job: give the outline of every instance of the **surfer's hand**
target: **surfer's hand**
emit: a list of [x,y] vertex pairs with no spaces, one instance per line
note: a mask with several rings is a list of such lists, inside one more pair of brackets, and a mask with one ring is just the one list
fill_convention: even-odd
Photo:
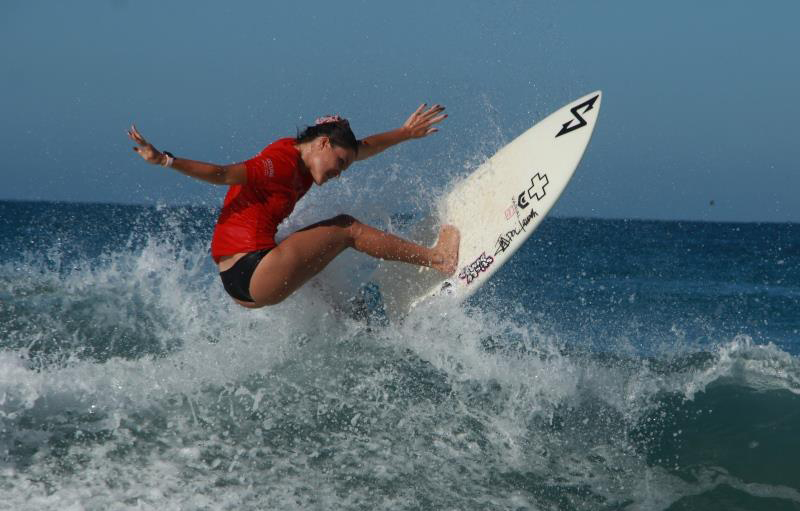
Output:
[[137,146],[132,149],[139,154],[143,159],[149,163],[156,164],[161,164],[165,156],[165,155],[156,149],[153,145],[146,141],[138,131],[134,125],[127,131],[130,138],[137,143]]
[[402,128],[406,133],[409,138],[421,138],[438,131],[438,129],[432,126],[447,118],[447,114],[442,114],[445,108],[444,106],[437,104],[425,110],[427,104],[423,103],[406,121]]

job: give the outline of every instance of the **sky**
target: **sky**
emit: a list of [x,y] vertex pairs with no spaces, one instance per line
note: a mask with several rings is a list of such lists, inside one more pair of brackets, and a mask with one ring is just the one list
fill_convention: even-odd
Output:
[[410,188],[439,188],[563,105],[593,90],[603,90],[603,103],[595,133],[576,175],[552,213],[556,216],[762,222],[800,222],[800,101],[800,67],[798,63],[800,1],[745,2],[741,1],[490,2],[482,1],[327,2],[88,0],[78,2],[7,0],[0,1],[0,173],[0,199],[158,204],[219,204],[225,190],[141,162],[124,132],[132,122],[158,147],[185,158],[222,163],[246,160],[277,137],[290,136],[323,113],[346,115],[358,137],[398,127],[421,102],[445,104],[449,117],[434,136],[404,144],[349,170],[349,186],[368,186],[365,175],[398,179]]

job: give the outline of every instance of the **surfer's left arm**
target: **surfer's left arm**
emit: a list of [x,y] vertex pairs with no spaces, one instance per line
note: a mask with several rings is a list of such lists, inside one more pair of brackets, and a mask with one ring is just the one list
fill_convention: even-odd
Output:
[[412,139],[425,137],[439,130],[433,126],[445,119],[447,115],[442,113],[446,107],[436,104],[426,110],[427,104],[423,103],[406,121],[401,128],[373,135],[360,140],[356,160],[363,160],[373,156],[396,144]]

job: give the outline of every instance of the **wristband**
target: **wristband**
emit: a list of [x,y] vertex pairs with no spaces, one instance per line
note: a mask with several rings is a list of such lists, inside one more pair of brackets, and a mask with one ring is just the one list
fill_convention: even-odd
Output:
[[162,152],[166,157],[166,161],[161,165],[168,168],[172,166],[173,163],[175,158],[174,157],[170,152],[166,151]]

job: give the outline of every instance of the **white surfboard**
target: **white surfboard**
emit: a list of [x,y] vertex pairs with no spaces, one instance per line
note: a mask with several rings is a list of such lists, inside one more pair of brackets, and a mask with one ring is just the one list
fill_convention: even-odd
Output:
[[538,226],[563,192],[579,163],[592,135],[601,102],[601,91],[596,91],[570,103],[538,123],[500,150],[471,174],[455,185],[442,201],[440,218],[426,220],[415,227],[408,237],[416,242],[431,245],[436,241],[439,224],[453,224],[459,229],[461,236],[458,270],[453,277],[446,279],[434,270],[388,261],[381,262],[371,280],[378,284],[387,316],[394,319],[404,316],[414,307],[434,297],[445,295],[458,301],[464,300],[476,292],[501,267],[506,263]]

